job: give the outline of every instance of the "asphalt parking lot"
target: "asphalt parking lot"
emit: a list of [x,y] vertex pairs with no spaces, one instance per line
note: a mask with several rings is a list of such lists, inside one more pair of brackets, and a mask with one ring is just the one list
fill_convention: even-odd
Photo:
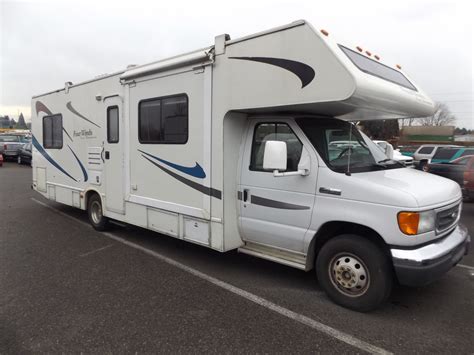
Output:
[[[366,314],[349,311],[333,304],[319,288],[313,273],[307,273],[233,252],[224,254],[131,226],[116,226],[108,233],[98,233],[88,226],[85,212],[45,200],[31,189],[31,168],[6,162],[0,169],[0,353],[57,352],[111,353],[124,352],[155,353],[159,352],[264,353],[357,353],[366,352],[472,354],[474,347],[474,260],[472,253],[439,281],[423,288],[396,287],[389,302],[379,310]],[[474,203],[464,203],[462,221],[474,236]]]

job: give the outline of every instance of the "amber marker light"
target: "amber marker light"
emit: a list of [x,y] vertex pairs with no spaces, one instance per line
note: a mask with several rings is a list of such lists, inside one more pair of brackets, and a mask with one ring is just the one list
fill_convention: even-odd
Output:
[[420,218],[420,214],[416,212],[400,212],[398,215],[398,224],[400,229],[404,234],[411,235],[416,235],[418,232],[418,227]]
[[378,55],[374,55],[374,57],[376,60],[380,60],[380,57]]
[[326,30],[322,29],[320,31],[323,35],[328,36],[329,34]]
[[397,64],[396,66],[400,71],[402,69],[401,65]]
[[363,52],[363,48],[359,46],[356,47],[356,48],[359,52]]
[[369,56],[371,56],[373,54],[369,51],[365,51],[365,53]]

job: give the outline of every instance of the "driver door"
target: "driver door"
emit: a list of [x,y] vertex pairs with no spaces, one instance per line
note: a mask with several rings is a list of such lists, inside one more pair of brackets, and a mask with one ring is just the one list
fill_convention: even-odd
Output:
[[[239,186],[240,208],[240,215],[239,220],[242,237],[245,241],[253,242],[296,252],[303,252],[305,235],[309,228],[314,204],[317,174],[316,158],[313,151],[304,147],[309,145],[294,122],[286,120],[252,120],[249,125],[242,161],[241,181]],[[263,170],[263,160],[265,144],[268,140],[284,141],[287,145],[287,172],[296,171],[302,155],[303,149],[310,154],[311,162],[310,173],[306,176],[297,175],[293,176],[274,177],[273,172]]]

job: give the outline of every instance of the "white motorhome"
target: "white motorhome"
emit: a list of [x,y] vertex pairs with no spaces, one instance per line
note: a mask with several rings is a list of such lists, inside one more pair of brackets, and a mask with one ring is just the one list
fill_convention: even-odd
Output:
[[[438,278],[458,262],[467,251],[470,239],[465,229],[458,225],[461,208],[461,190],[457,184],[443,178],[406,168],[392,161],[349,121],[426,116],[432,114],[434,105],[422,90],[399,69],[383,63],[360,48],[342,45],[332,40],[325,31],[317,31],[305,20],[233,40],[227,35],[216,36],[214,46],[149,64],[133,67],[77,84],[67,83],[63,89],[32,97],[33,155],[33,188],[47,198],[88,211],[89,219],[94,228],[103,230],[111,218],[224,252],[235,250],[307,271],[315,269],[320,284],[334,301],[346,307],[362,311],[373,309],[388,297],[394,281],[410,285],[425,284]],[[352,141],[357,144],[339,145],[333,141]]]

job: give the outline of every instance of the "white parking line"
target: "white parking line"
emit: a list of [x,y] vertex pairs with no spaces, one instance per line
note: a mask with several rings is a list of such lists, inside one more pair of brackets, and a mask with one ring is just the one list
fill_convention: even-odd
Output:
[[457,264],[456,266],[467,269],[473,271],[474,271],[474,267],[472,266],[470,266],[462,264]]
[[84,253],[84,254],[79,255],[79,257],[84,257],[95,253],[106,249],[114,245],[112,244],[108,244],[110,245],[107,245],[103,247],[93,250],[89,252]]
[[[386,350],[366,342],[346,333],[331,327],[305,316],[278,305],[268,300],[225,282],[185,265],[177,261],[156,252],[107,232],[99,232],[102,234],[116,241],[143,252],[160,260],[178,268],[197,277],[207,281],[234,294],[239,296],[268,309],[297,322],[310,327],[329,336],[368,353],[377,354],[393,354]],[[90,227],[88,223],[84,222],[34,198],[30,198],[35,202],[65,217],[73,220],[83,225]]]

